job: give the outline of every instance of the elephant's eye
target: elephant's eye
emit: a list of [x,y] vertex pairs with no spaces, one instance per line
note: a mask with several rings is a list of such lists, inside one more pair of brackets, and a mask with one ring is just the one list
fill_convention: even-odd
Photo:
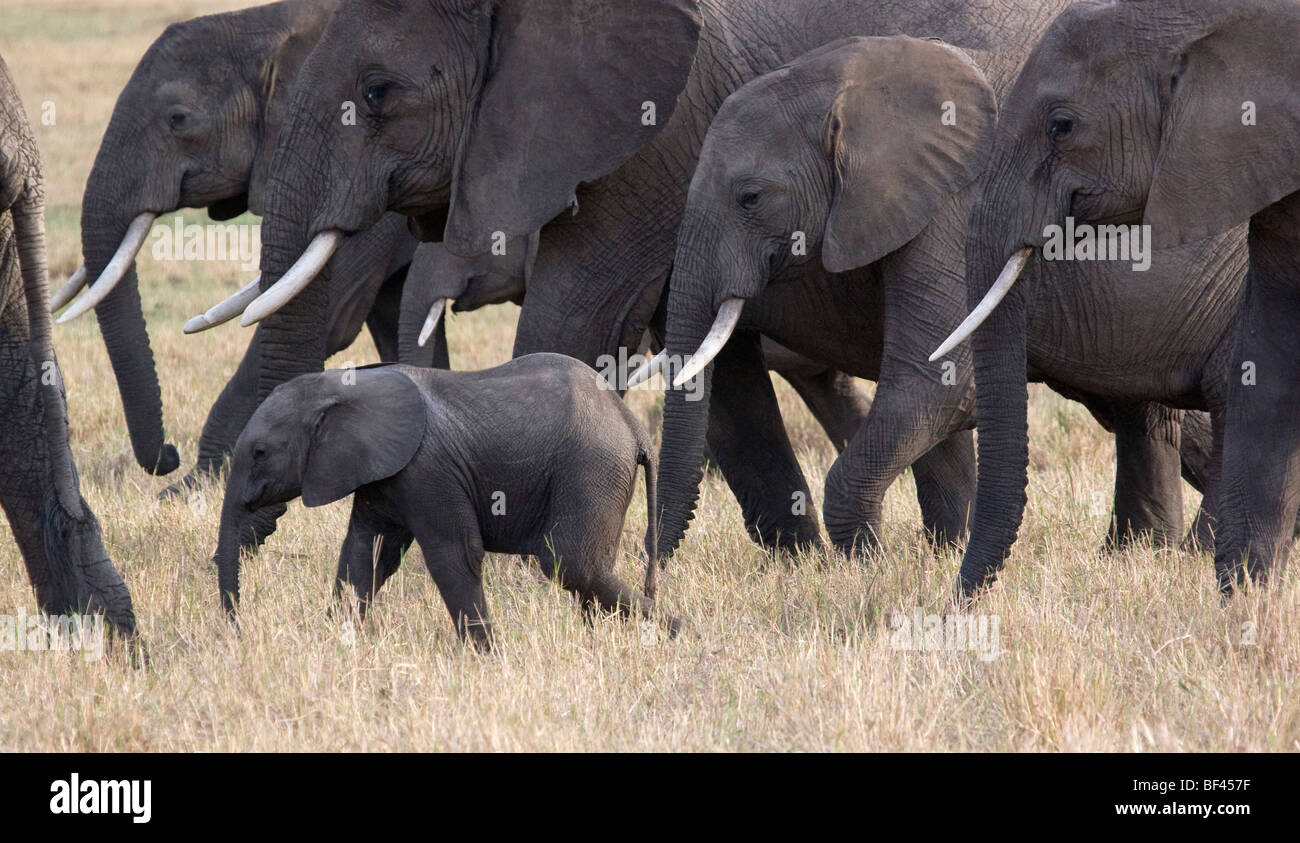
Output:
[[740,207],[748,211],[754,210],[759,204],[761,197],[758,191],[749,190],[744,192],[739,196],[738,201]]
[[267,450],[264,444],[258,443],[253,446],[252,455],[255,462],[260,462],[265,460],[267,456]]
[[168,121],[169,127],[173,132],[182,130],[187,126],[187,116],[184,111],[178,110],[174,110],[168,113]]
[[375,83],[366,87],[364,94],[365,100],[372,109],[377,109],[381,107],[389,91],[389,85],[385,83]]
[[1049,119],[1047,134],[1054,140],[1060,140],[1069,136],[1072,132],[1074,128],[1074,123],[1073,119],[1063,116],[1057,116]]

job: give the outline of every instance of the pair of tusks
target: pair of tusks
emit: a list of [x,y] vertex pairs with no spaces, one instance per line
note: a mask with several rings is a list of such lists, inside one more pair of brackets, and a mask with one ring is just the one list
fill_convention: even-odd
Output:
[[[1024,269],[1033,252],[1032,248],[1026,247],[1016,252],[1010,257],[996,280],[979,304],[928,359],[932,362],[945,355],[971,335],[987,319],[1010,290]],[[744,303],[743,298],[728,298],[720,307],[710,330],[696,352],[674,379],[673,387],[680,388],[709,364],[721,350],[733,332],[739,320]],[[664,348],[648,364],[639,368],[629,379],[627,385],[629,389],[639,386],[662,371],[668,357],[668,351]]]
[[[723,348],[738,324],[745,302],[743,298],[734,297],[726,299],[719,308],[711,328],[695,353],[689,357],[686,364],[673,380],[673,388],[680,388],[706,368]],[[628,379],[627,389],[634,388],[646,382],[654,375],[662,371],[668,357],[668,351],[664,348],[648,364],[641,367]]]
[[[151,213],[142,213],[133,219],[122,239],[116,252],[99,277],[79,299],[57,320],[57,324],[64,324],[86,313],[105,299],[125,275],[142,247],[157,216]],[[55,312],[68,303],[86,284],[87,274],[84,263],[53,296],[50,303],[51,312]]]
[[218,326],[242,313],[241,326],[248,327],[276,312],[308,286],[334,254],[344,237],[342,232],[332,230],[319,233],[296,262],[272,287],[259,294],[261,275],[234,294],[203,313],[188,320],[184,329],[187,334],[197,333]]

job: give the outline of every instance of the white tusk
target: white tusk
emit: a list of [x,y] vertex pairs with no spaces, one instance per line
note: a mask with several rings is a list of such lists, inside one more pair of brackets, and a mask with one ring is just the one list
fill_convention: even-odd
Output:
[[966,339],[989,317],[1017,280],[1033,252],[1033,248],[1027,247],[1014,253],[1009,259],[993,285],[979,304],[929,358],[932,363],[945,355]]
[[133,263],[144,242],[157,215],[150,213],[144,213],[137,216],[130,224],[115,254],[93,285],[57,320],[57,324],[64,324],[84,314],[105,299],[119,282]]
[[56,312],[64,306],[86,285],[87,272],[84,262],[69,278],[50,300],[50,313]]
[[418,337],[417,342],[419,347],[423,348],[431,337],[437,325],[441,318],[445,308],[451,299],[445,297],[437,299],[431,307]]
[[630,376],[627,382],[627,389],[633,389],[645,383],[656,374],[661,372],[668,356],[668,352],[666,348],[653,357],[648,363],[641,366]]
[[743,298],[729,298],[720,306],[713,325],[696,352],[678,374],[673,383],[675,388],[680,388],[707,366],[722,349],[734,330],[739,321],[745,301]]
[[345,234],[335,229],[318,233],[297,261],[274,285],[256,298],[244,311],[241,326],[248,327],[276,312],[307,287],[330,259],[342,241]]
[[222,324],[240,315],[245,309],[259,294],[261,275],[259,274],[253,281],[231,296],[215,305],[204,313],[193,317],[185,323],[184,333],[192,334],[204,331]]

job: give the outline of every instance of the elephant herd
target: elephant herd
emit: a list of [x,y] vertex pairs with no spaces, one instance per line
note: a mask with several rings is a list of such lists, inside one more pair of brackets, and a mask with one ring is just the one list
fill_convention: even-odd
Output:
[[[694,515],[706,461],[719,468],[756,543],[793,552],[830,543],[848,556],[877,556],[885,490],[911,466],[925,527],[936,542],[965,546],[956,592],[970,600],[996,578],[1015,540],[1027,501],[1027,382],[1041,382],[1084,405],[1117,440],[1111,546],[1142,538],[1212,551],[1224,594],[1284,563],[1300,508],[1300,104],[1300,4],[1293,0],[920,0],[905,4],[868,0],[290,0],[170,25],[147,51],[118,99],[87,182],[81,214],[83,265],[51,299],[60,323],[95,310],[119,388],[135,460],[154,475],[176,471],[134,263],[156,218],[192,206],[222,221],[250,211],[262,218],[261,276],[184,326],[192,334],[237,318],[256,329],[237,371],[210,409],[193,466],[163,494],[176,494],[231,465],[217,554],[223,600],[234,606],[239,553],[269,536],[290,497],[326,502],[357,492],[338,577],[368,600],[416,539],[463,634],[487,640],[474,551],[549,554],[564,584],[601,606],[647,610],[607,570],[639,461],[645,468],[650,511],[647,574],[678,549]],[[52,612],[91,605],[128,633],[135,626],[130,601],[77,487],[46,299],[41,164],[8,72],[0,81],[0,228],[5,414],[0,492],[39,601]],[[519,508],[520,523],[555,522],[574,560],[530,527],[488,528],[482,507],[427,479],[432,431],[474,443],[509,430],[474,414],[531,421],[513,440],[554,458],[468,444],[441,458],[470,498],[507,482],[492,461],[512,452],[547,505]],[[521,304],[512,364],[467,378],[449,369],[444,314],[509,301]],[[812,498],[779,412],[770,370],[789,380],[840,452],[825,479],[822,517],[795,502]],[[387,367],[359,372],[355,387],[393,405],[381,420],[348,410],[323,362],[357,337],[366,324]],[[667,384],[658,470],[638,425],[605,400],[658,375]],[[311,448],[349,450],[370,463],[325,495],[304,473]],[[615,374],[605,397],[589,395],[592,381],[554,354]],[[1195,522],[1183,525],[1182,479],[1204,494]],[[355,439],[316,444],[330,412]],[[591,448],[574,447],[569,418],[593,431]],[[877,382],[869,402],[853,378]]]

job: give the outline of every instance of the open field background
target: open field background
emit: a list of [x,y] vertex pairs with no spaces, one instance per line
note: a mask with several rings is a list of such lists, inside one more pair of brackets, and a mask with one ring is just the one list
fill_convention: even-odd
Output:
[[[889,492],[886,553],[866,566],[836,558],[771,559],[746,538],[737,506],[720,479],[709,478],[688,543],[661,580],[661,605],[691,624],[680,640],[666,642],[611,618],[586,626],[573,600],[514,558],[493,558],[487,566],[488,599],[499,637],[489,657],[463,650],[416,550],[361,626],[330,610],[329,590],[350,504],[344,502],[311,511],[295,503],[258,559],[245,567],[241,638],[221,614],[212,567],[221,490],[211,486],[185,502],[158,502],[155,494],[172,479],[145,476],[131,458],[118,396],[94,317],[87,317],[55,333],[70,398],[72,441],[85,495],[99,516],[113,558],[129,584],[152,657],[150,670],[133,670],[117,657],[89,663],[74,655],[0,653],[0,750],[1300,750],[1300,586],[1293,568],[1266,595],[1246,595],[1221,608],[1208,557],[1148,548],[1112,554],[1098,552],[1109,512],[1114,444],[1082,409],[1037,386],[1031,393],[1031,478],[1025,523],[1003,579],[974,611],[998,615],[1001,653],[988,662],[971,652],[909,652],[891,648],[891,614],[944,613],[960,556],[934,553],[922,539],[910,474]],[[149,43],[172,21],[251,4],[230,0],[6,0],[0,10],[0,49],[24,94],[46,160],[53,283],[61,281],[79,262],[78,202],[116,96]],[[170,434],[189,468],[206,411],[235,367],[250,335],[233,324],[189,339],[180,332],[183,321],[246,283],[235,263],[154,263],[145,248],[139,269]],[[510,305],[454,318],[449,327],[455,368],[480,368],[508,360],[517,310]],[[789,388],[777,381],[784,412],[820,509],[821,480],[835,452]],[[7,527],[0,527],[0,614],[36,609]],[[621,573],[637,582],[646,507],[640,490],[625,527]],[[661,398],[641,391],[630,402],[657,435]],[[378,360],[366,336],[333,363]],[[38,123],[46,101],[57,108],[54,127]],[[1188,488],[1188,520],[1199,498]]]

